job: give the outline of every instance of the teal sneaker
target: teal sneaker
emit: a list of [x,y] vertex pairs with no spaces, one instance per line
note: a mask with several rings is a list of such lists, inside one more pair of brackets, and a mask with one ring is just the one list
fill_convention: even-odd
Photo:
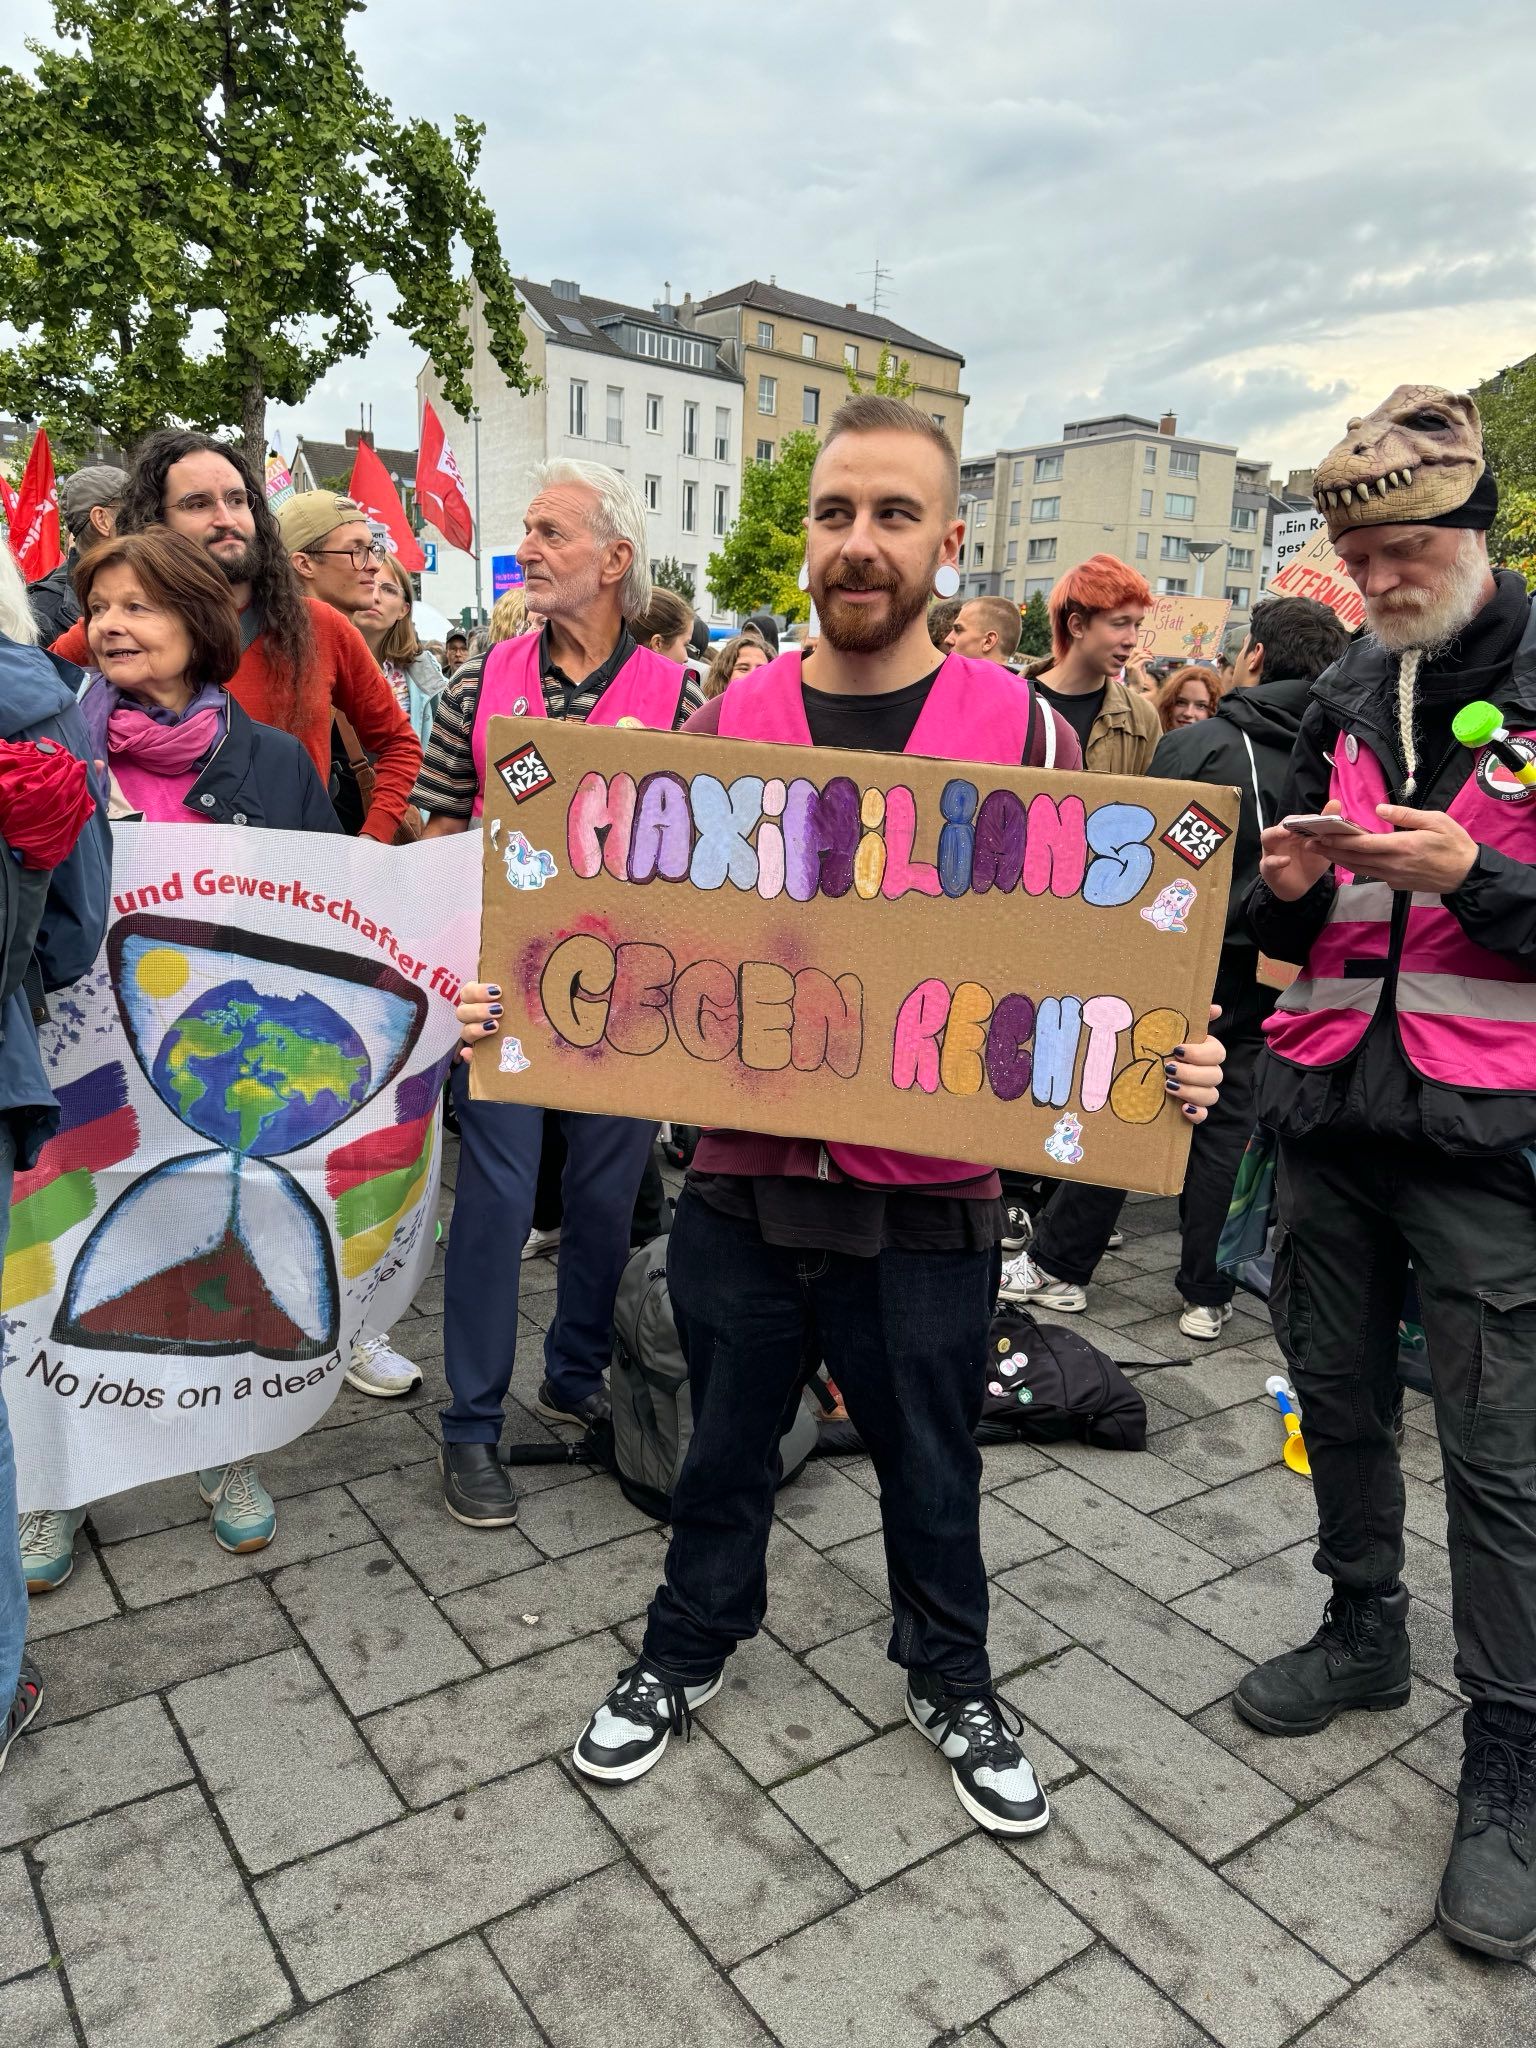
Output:
[[259,1478],[253,1461],[238,1461],[225,1467],[199,1471],[199,1492],[204,1503],[212,1509],[212,1532],[217,1543],[228,1552],[242,1554],[258,1550],[271,1543],[276,1529],[276,1511],[274,1502]]
[[73,1573],[75,1538],[89,1511],[82,1507],[77,1509],[31,1511],[20,1516],[19,1534],[24,1576],[29,1594],[45,1594],[63,1584]]

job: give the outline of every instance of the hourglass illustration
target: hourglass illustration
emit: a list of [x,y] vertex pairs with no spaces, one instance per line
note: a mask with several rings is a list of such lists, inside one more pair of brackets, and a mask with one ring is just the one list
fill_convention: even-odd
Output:
[[103,1214],[75,1261],[54,1326],[54,1337],[71,1344],[117,1350],[215,1355],[248,1349],[279,1361],[313,1359],[336,1347],[341,1307],[331,1234],[315,1203],[276,1156],[304,1149],[345,1123],[383,1090],[408,1060],[428,1014],[425,995],[387,964],[226,928],[141,912],[119,921],[109,938],[107,962],[118,1010],[139,1064],[161,1102],[215,1149],[175,1157],[145,1173]]

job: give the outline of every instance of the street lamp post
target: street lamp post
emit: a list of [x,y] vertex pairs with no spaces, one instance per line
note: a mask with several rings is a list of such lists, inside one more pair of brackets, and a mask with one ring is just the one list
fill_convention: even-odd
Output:
[[1196,573],[1194,595],[1198,597],[1204,595],[1204,581],[1205,567],[1207,560],[1226,544],[1221,541],[1196,541],[1192,540],[1187,543],[1188,554],[1196,561]]

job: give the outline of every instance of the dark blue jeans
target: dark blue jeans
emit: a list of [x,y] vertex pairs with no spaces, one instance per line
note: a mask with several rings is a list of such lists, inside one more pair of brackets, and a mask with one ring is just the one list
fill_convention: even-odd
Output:
[[599,1389],[611,1355],[613,1303],[629,1250],[631,1214],[656,1127],[640,1121],[469,1099],[465,1066],[454,1069],[453,1092],[461,1133],[460,1157],[445,1269],[444,1350],[451,1403],[439,1413],[445,1443],[497,1443],[518,1340],[521,1249],[531,1225],[545,1115],[558,1115],[567,1150],[563,1182],[564,1214],[555,1314],[545,1341],[545,1373],[558,1400],[574,1402]]
[[774,1509],[778,1443],[798,1393],[808,1346],[818,1348],[871,1455],[880,1481],[884,1541],[895,1621],[888,1655],[901,1666],[935,1672],[956,1691],[988,1684],[988,1591],[979,1538],[980,1458],[972,1437],[983,1400],[986,1340],[1000,1262],[996,1251],[885,1253],[871,1259],[767,1245],[755,1224],[723,1215],[686,1190],[677,1208],[668,1254],[668,1285],[690,1374],[695,1432],[676,1489],[665,1579],[649,1611],[643,1654],[662,1673],[693,1684],[714,1676],[737,1643],[756,1634],[767,1608],[766,1548]]

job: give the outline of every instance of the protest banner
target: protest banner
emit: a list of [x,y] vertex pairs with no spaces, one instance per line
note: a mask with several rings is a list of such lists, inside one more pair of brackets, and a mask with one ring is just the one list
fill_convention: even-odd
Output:
[[78,1506],[128,1487],[267,1451],[303,1433],[330,1405],[362,1322],[382,1331],[405,1310],[432,1256],[439,1160],[438,1098],[458,1034],[453,1004],[476,949],[479,849],[459,838],[398,850],[337,836],[170,824],[123,824],[114,829],[113,908],[104,946],[90,975],[52,999],[39,1039],[63,1123],[32,1169],[16,1176],[0,1299],[22,1509]]
[[1167,594],[1156,596],[1143,621],[1139,636],[1142,653],[1153,658],[1173,657],[1184,661],[1213,660],[1221,647],[1222,636],[1232,604],[1224,598]]
[[1308,546],[1325,525],[1322,515],[1311,508],[1275,514],[1269,544],[1273,568],[1277,570]]
[[911,757],[718,741],[698,736],[517,719],[493,721],[488,739],[481,976],[502,988],[502,1029],[475,1055],[470,1086],[476,1096],[882,1147],[1164,1193],[1181,1185],[1190,1127],[1164,1089],[1163,1058],[1190,1035],[1203,1036],[1225,915],[1237,792],[1182,783],[975,766]]
[[1356,629],[1365,621],[1364,601],[1324,529],[1277,570],[1265,592],[1267,598],[1287,596],[1308,598],[1331,609],[1350,630]]

